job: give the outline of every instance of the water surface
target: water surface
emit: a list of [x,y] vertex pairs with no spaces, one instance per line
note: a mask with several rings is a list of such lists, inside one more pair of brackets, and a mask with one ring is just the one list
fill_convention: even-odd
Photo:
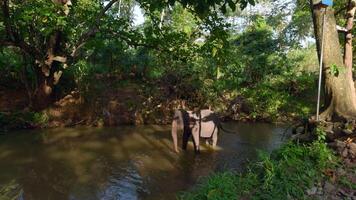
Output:
[[25,200],[115,200],[148,199],[146,200],[174,199],[177,192],[191,188],[197,180],[208,175],[213,172],[229,169],[241,171],[246,167],[246,162],[257,158],[257,150],[264,150],[269,152],[282,144],[281,138],[284,131],[283,126],[277,126],[269,124],[252,124],[228,123],[223,126],[239,133],[237,134],[223,133],[219,135],[219,151],[213,151],[205,146],[198,156],[193,151],[192,146],[188,146],[188,151],[177,154],[173,152],[169,126],[152,126],[105,128],[72,128],[15,132],[4,136],[0,136],[0,200],[12,197]]

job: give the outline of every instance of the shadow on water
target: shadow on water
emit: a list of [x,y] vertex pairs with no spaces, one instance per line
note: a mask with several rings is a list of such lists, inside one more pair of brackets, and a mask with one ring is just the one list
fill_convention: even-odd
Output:
[[238,134],[220,133],[218,143],[220,151],[213,151],[203,147],[201,154],[195,156],[192,145],[188,147],[188,151],[177,154],[173,153],[169,126],[152,126],[105,128],[74,128],[28,131],[15,133],[0,137],[0,199],[10,199],[39,200],[46,199],[57,200],[126,199],[174,199],[177,192],[188,189],[200,178],[208,175],[213,172],[229,169],[240,171],[244,169],[247,161],[257,158],[257,149],[271,151],[280,146],[284,128],[268,124],[251,124],[230,123],[223,125],[229,129],[238,132]]

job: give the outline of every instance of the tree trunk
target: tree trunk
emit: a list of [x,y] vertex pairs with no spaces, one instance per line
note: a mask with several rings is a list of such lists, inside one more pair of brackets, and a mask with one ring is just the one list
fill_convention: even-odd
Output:
[[[49,67],[42,67],[36,66],[37,84],[37,88],[36,88],[34,93],[32,96],[32,107],[34,110],[39,111],[44,109],[48,107],[53,101],[53,89],[55,84],[54,83],[54,73],[51,73]],[[48,74],[44,73],[42,69],[45,68],[49,69],[49,70]]]
[[[34,90],[33,95],[31,92],[32,107],[36,110],[41,110],[53,102],[53,89],[60,79],[64,69],[72,62],[78,54],[80,50],[88,40],[94,36],[99,30],[100,20],[105,14],[118,0],[110,0],[96,17],[96,20],[92,27],[88,27],[88,30],[81,35],[76,43],[72,46],[66,45],[66,37],[63,37],[63,33],[60,29],[53,32],[49,38],[43,39],[42,36],[38,38],[35,36],[29,36],[29,41],[25,40],[25,35],[21,35],[12,21],[17,19],[10,14],[19,12],[16,7],[16,4],[23,4],[20,2],[15,3],[15,2],[8,0],[0,0],[0,7],[2,14],[1,16],[3,21],[5,36],[0,38],[0,45],[17,47],[23,51],[24,55],[32,57],[36,62],[34,65],[37,77],[37,85]],[[62,6],[61,16],[68,16],[72,4],[71,0],[51,0],[57,6]],[[30,30],[36,24],[27,24]],[[38,39],[38,41],[33,41],[32,39]],[[42,52],[42,50],[47,50],[47,52]],[[59,64],[62,63],[63,67]]]
[[346,18],[347,16],[346,24],[346,28],[347,32],[345,34],[345,39],[344,56],[344,60],[345,66],[347,69],[347,73],[351,74],[352,77],[352,70],[353,58],[352,41],[353,37],[352,32],[354,18],[356,7],[355,2],[356,4],[355,0],[349,0],[347,12]]
[[[325,100],[322,113],[320,119],[324,120],[347,119],[356,119],[356,94],[352,77],[352,74],[348,73],[344,63],[344,61],[340,46],[338,34],[336,27],[336,22],[334,12],[330,7],[325,12],[324,48],[323,69],[323,80],[325,84]],[[317,45],[318,55],[320,59],[322,36],[323,20],[324,10],[319,6],[313,6],[312,0],[311,2],[315,34]],[[336,69],[339,73],[334,73]]]
[[53,96],[52,98],[53,90],[53,84],[51,84],[51,81],[49,77],[44,76],[44,74],[43,73],[39,73],[38,76],[38,84],[33,96],[32,100],[32,104],[33,108],[35,111],[39,111],[44,109],[50,105],[53,101]]

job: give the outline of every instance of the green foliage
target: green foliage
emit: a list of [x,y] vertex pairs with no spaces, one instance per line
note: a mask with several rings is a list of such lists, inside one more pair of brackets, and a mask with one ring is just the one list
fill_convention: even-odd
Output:
[[23,129],[30,128],[41,127],[45,126],[48,121],[48,117],[47,115],[43,113],[31,112],[15,112],[10,114],[8,113],[4,113],[0,112],[0,127],[1,127],[0,131],[6,131],[16,129]]
[[236,194],[238,178],[235,173],[231,172],[226,172],[222,173],[214,174],[207,178],[202,180],[204,184],[197,186],[201,189],[199,191],[190,193],[184,193],[177,199],[192,200],[198,199],[200,200],[204,199],[211,200],[219,200],[236,199]]
[[297,113],[302,117],[308,116],[311,113],[312,103],[309,99],[311,98],[310,95],[313,97],[313,92],[314,76],[311,74],[303,73],[298,75],[294,73],[287,75],[280,75],[272,77],[264,81],[257,84],[253,87],[244,88],[240,92],[248,101],[249,105],[253,105],[251,108],[253,112],[258,114],[257,118],[266,115],[270,118],[276,119],[282,115],[287,114]]
[[343,176],[339,179],[339,183],[345,187],[355,190],[356,190],[356,184],[349,180],[347,177]]
[[329,73],[333,76],[337,76],[341,73],[344,73],[345,72],[345,68],[343,67],[337,66],[336,64],[332,64],[330,67],[330,69]]
[[[327,148],[326,144],[319,142],[315,142],[309,145],[305,145],[290,143],[286,144],[280,149],[274,152],[270,155],[264,153],[260,153],[260,158],[258,162],[251,165],[248,171],[244,174],[220,173],[211,176],[205,180],[194,190],[182,194],[178,199],[238,199],[246,197],[254,199],[306,199],[305,191],[323,178],[323,171],[330,168],[333,169],[336,167],[337,161],[331,150]],[[224,191],[229,189],[228,196],[223,196],[209,198],[209,193],[217,191]]]
[[325,142],[326,138],[326,132],[321,129],[322,128],[317,127],[316,132],[317,137],[317,141],[321,142]]
[[166,1],[158,0],[151,1],[153,0],[139,0],[138,2],[144,7],[151,12],[153,12],[165,6],[167,6],[167,1],[169,5],[174,6],[176,2],[180,2],[183,6],[191,9],[200,17],[202,18],[207,17],[210,13],[210,11],[220,10],[222,13],[226,13],[228,7],[234,11],[236,10],[236,5],[238,2],[241,9],[242,9],[246,8],[248,4],[255,5],[256,1],[254,0],[239,0],[235,1],[231,0],[224,1],[226,0],[214,0],[206,1],[186,0],[182,1],[170,0]]
[[[102,1],[77,0],[73,2],[68,15],[63,15],[64,8],[49,1],[42,0],[25,2],[13,1],[10,9],[14,26],[25,41],[33,41],[33,46],[41,52],[40,58],[45,58],[48,42],[56,31],[61,31],[60,54],[68,55],[80,41],[81,35],[96,26],[97,30],[81,48],[80,54],[65,71],[55,89],[59,98],[73,90],[79,90],[87,101],[94,102],[111,89],[114,90],[128,82],[143,84],[143,91],[154,91],[154,95],[145,92],[145,98],[155,98],[156,105],[178,99],[186,100],[190,108],[212,106],[221,110],[229,103],[222,96],[232,98],[236,95],[243,95],[251,107],[251,116],[257,119],[262,118],[278,119],[282,115],[289,113],[307,116],[312,110],[310,105],[314,79],[311,73],[316,59],[315,48],[287,48],[281,38],[284,33],[276,28],[275,16],[246,14],[250,24],[238,32],[230,25],[231,20],[220,12],[225,9],[235,10],[239,6],[244,7],[249,3],[253,5],[255,1],[236,1],[241,4],[237,6],[235,1],[211,1],[207,2],[193,1],[156,1],[144,0],[135,2],[128,0],[114,6],[101,19],[97,18],[103,6]],[[21,74],[26,76],[32,86],[32,92],[39,85],[36,73],[38,69],[34,59],[24,57],[20,51],[14,52],[6,47],[0,55],[0,67],[7,75],[14,74],[15,80],[23,79]],[[132,25],[133,15],[129,14],[138,3],[145,11],[145,24],[136,27]],[[298,6],[305,4],[298,1],[294,21],[299,27],[305,9]],[[161,13],[164,8],[165,14],[160,28]],[[103,83],[102,79],[108,79],[111,84]],[[58,65],[59,70],[64,70],[64,65]],[[0,33],[4,27],[0,23]]]
[[0,187],[0,199],[5,200],[15,200],[21,198],[20,196],[21,194],[21,186],[18,182],[17,180],[11,180],[10,182],[5,185],[2,185],[1,189]]

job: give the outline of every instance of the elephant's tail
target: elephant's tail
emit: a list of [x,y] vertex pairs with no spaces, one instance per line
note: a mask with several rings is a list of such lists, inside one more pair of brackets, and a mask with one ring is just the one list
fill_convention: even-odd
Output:
[[230,130],[225,129],[220,122],[219,124],[218,122],[218,127],[221,131],[222,130],[227,133],[234,134],[238,134],[238,132]]

